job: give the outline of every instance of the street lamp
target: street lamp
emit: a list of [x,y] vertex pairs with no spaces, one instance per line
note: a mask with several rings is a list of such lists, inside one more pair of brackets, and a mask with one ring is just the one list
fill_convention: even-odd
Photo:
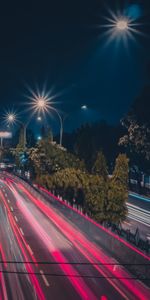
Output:
[[14,123],[16,119],[16,115],[13,113],[9,113],[11,114],[7,114],[6,118],[9,123]]
[[28,124],[29,123],[25,124],[19,120],[18,121],[17,117],[15,113],[7,113],[5,117],[5,119],[8,125],[12,124],[17,123],[21,125],[23,129],[23,148],[25,152],[26,144],[26,129]]
[[37,105],[39,108],[39,109],[43,110],[45,107],[46,103],[46,99],[43,97],[39,97],[37,100]]
[[[34,100],[33,101],[33,109],[36,110],[34,111],[39,113],[43,112],[41,113],[52,111],[54,111],[57,115],[59,119],[60,125],[60,146],[62,146],[63,129],[63,120],[57,109],[52,106],[50,102],[50,99],[46,96],[36,96]],[[42,119],[39,119],[40,118],[42,117],[38,117],[38,118],[39,121]]]
[[119,31],[124,31],[128,30],[129,26],[128,28],[128,20],[126,19],[119,19],[118,21],[117,19],[116,25],[116,29]]
[[82,104],[81,109],[86,110],[87,109],[87,105],[83,105]]
[[37,119],[37,121],[41,122],[40,121],[42,120],[41,116],[38,116]]

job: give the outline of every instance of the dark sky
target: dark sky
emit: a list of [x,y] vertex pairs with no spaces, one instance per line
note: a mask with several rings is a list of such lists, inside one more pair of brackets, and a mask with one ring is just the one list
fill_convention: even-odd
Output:
[[[19,107],[19,111],[25,109],[21,104],[26,101],[24,94],[28,94],[26,83],[35,91],[37,84],[41,89],[46,82],[47,91],[54,86],[54,93],[63,91],[62,95],[56,99],[57,103],[57,108],[68,113],[71,116],[66,120],[67,128],[85,121],[88,119],[95,120],[99,118],[105,119],[109,122],[118,122],[147,81],[147,68],[150,61],[150,41],[149,37],[150,29],[149,25],[150,17],[150,1],[117,1],[113,0],[107,1],[93,0],[47,1],[28,1],[10,1],[5,4],[1,4],[0,11],[0,108],[2,113],[4,108]],[[141,35],[134,32],[127,39],[127,45],[125,46],[122,39],[118,45],[116,37],[108,46],[106,44],[111,35],[104,35],[108,28],[102,26],[110,22],[103,17],[111,17],[109,10],[111,10],[116,16],[118,12],[123,15],[127,15],[133,18],[136,24],[134,28],[145,35]],[[88,111],[81,111],[79,107],[83,104],[87,104],[89,108]]]

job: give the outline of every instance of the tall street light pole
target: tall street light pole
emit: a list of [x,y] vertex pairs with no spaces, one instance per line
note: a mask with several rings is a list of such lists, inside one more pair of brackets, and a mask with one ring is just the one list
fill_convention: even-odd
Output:
[[62,146],[63,132],[63,120],[60,114],[57,109],[52,106],[51,105],[51,104],[48,98],[47,98],[43,96],[37,96],[34,100],[33,107],[35,110],[36,111],[40,113],[43,112],[54,111],[57,115],[59,119],[60,125],[60,136],[59,140],[60,146]]
[[63,120],[60,114],[57,109],[56,109],[52,107],[51,108],[57,115],[59,119],[60,123],[60,133],[59,142],[60,146],[62,146],[63,132]]

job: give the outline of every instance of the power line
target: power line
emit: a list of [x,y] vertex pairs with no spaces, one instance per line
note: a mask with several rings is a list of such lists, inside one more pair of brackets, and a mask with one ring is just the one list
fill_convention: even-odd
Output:
[[12,271],[0,270],[0,273],[6,274],[10,274],[25,275],[36,275],[40,276],[43,275],[47,276],[62,277],[68,277],[81,278],[98,279],[106,279],[123,280],[142,280],[140,279],[146,280],[150,280],[150,278],[131,277],[123,277],[107,276],[85,275],[69,274],[63,274],[51,273],[47,273],[43,272],[42,274],[39,272],[33,272],[17,271]]
[[6,261],[2,260],[1,259],[0,264],[36,264],[43,265],[41,264],[52,265],[58,265],[56,264],[63,265],[93,265],[91,266],[98,265],[106,266],[108,265],[113,266],[117,265],[118,266],[150,266],[150,263],[120,263],[116,262],[112,263],[103,263],[97,262],[93,263],[87,262],[55,262],[43,261],[39,261],[33,262],[35,261]]

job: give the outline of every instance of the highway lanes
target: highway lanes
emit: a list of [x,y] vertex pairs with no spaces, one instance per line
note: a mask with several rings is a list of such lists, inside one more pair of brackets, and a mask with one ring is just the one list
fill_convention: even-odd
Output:
[[[120,280],[95,278],[99,276],[110,277],[113,275],[118,276],[114,266],[102,266],[96,265],[94,266],[68,265],[68,262],[86,262],[96,263],[104,261],[104,260],[108,262],[111,260],[103,252],[83,236],[82,232],[79,232],[63,219],[61,214],[56,213],[52,208],[42,201],[33,196],[27,189],[18,182],[14,181],[14,182],[4,179],[2,183],[4,191],[2,191],[3,195],[3,205],[5,205],[6,196],[9,209],[20,230],[21,235],[25,238],[25,242],[24,246],[31,256],[36,261],[41,261],[54,262],[59,261],[59,265],[46,265],[46,264],[34,266],[34,268],[40,271],[41,276],[38,276],[39,283],[46,299],[75,299],[101,299],[105,296],[108,299],[135,299],[135,294],[138,299],[142,299],[143,292],[147,298],[149,292],[146,288],[136,283],[132,284],[134,280]],[[123,268],[119,267],[118,275],[130,276],[130,274],[126,273]],[[66,275],[66,277],[48,276],[43,274],[48,272],[51,273]],[[85,275],[96,277],[94,278],[81,278],[80,275],[87,276]],[[77,277],[70,277],[66,274],[73,274]],[[65,261],[65,265],[61,264]]]
[[[23,247],[23,244],[20,238],[20,233],[14,221],[10,212],[8,213],[7,209],[4,203],[0,200],[0,256],[1,260],[8,261],[17,261],[22,262],[30,260],[30,256],[26,252]],[[35,289],[32,283],[34,283],[37,289],[39,288],[38,284],[36,280],[33,275],[21,275],[8,273],[6,274],[1,273],[1,294],[3,295],[2,299],[11,299],[15,300],[18,299],[22,300],[23,299],[27,299],[27,296],[30,295],[30,299],[36,299],[35,295],[36,295]],[[8,271],[15,272],[17,271],[22,272],[33,272],[34,268],[27,264],[22,263],[20,264],[14,263],[10,264],[5,262],[4,264],[0,264],[0,269],[4,271]],[[4,196],[0,193],[1,199]],[[40,294],[42,297],[42,291]],[[40,288],[39,291],[40,293]]]

